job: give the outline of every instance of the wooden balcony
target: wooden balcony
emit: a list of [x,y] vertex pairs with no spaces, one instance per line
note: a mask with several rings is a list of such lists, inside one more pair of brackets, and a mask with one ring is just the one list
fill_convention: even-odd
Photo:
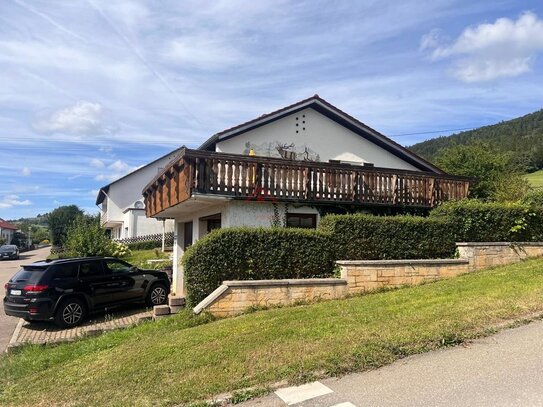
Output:
[[465,178],[433,173],[390,169],[342,164],[290,160],[274,158],[250,156],[184,149],[177,158],[170,163],[167,168],[148,184],[143,191],[147,216],[160,216],[161,212],[183,202],[196,195],[208,195],[230,197],[234,199],[261,201],[291,202],[313,204],[343,204],[367,206],[381,205],[399,207],[413,207],[430,208],[444,201],[461,199],[468,196],[469,180]]

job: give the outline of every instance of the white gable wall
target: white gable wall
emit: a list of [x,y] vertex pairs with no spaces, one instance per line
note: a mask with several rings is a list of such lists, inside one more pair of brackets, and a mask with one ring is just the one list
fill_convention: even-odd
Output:
[[[107,193],[107,205],[108,221],[112,222],[116,221],[124,223],[121,228],[120,237],[125,238],[151,234],[162,233],[162,221],[140,215],[145,212],[142,210],[132,210],[122,213],[128,208],[133,208],[136,201],[143,201],[142,190],[158,173],[162,169],[174,158],[175,154],[169,154],[169,155],[154,163],[131,174],[115,183],[111,184]],[[166,232],[173,231],[173,221],[166,221]]]
[[360,164],[367,162],[372,163],[377,167],[411,170],[418,170],[417,168],[373,143],[346,128],[311,108],[303,110],[239,135],[227,140],[217,142],[215,151],[238,154],[247,154],[247,142],[256,151],[257,155],[266,155],[278,156],[274,148],[277,142],[288,145],[294,143],[298,160],[306,147],[312,152],[318,155],[320,161],[327,162],[331,159]]

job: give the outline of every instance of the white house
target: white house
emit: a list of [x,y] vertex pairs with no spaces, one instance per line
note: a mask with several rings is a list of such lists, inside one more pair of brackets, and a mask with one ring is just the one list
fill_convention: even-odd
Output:
[[5,243],[6,244],[10,244],[13,238],[14,234],[18,229],[16,226],[0,218],[0,237]]
[[157,234],[161,234],[165,226],[165,233],[173,231],[174,220],[165,220],[164,225],[161,219],[145,217],[145,206],[141,190],[149,181],[165,168],[174,157],[179,154],[181,149],[177,149],[101,188],[98,193],[96,203],[101,208],[101,226],[110,231],[112,239],[124,239]]
[[316,227],[323,213],[356,211],[363,208],[374,212],[386,210],[391,211],[408,207],[429,208],[444,200],[461,198],[467,196],[468,184],[466,179],[448,175],[427,161],[315,95],[299,102],[216,134],[196,150],[186,149],[143,189],[147,216],[175,218],[174,268],[172,292],[180,297],[184,294],[183,274],[179,261],[186,247],[217,227],[282,225],[289,227]]

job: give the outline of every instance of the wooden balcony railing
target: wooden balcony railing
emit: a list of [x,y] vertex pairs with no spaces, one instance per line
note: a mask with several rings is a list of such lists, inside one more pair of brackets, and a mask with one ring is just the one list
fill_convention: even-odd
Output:
[[269,201],[331,204],[338,203],[360,205],[375,205],[421,207],[430,208],[443,201],[462,199],[468,195],[469,182],[466,178],[440,174],[340,164],[302,161],[219,153],[206,151],[185,149],[167,168],[145,187],[143,194],[145,199],[147,216],[154,216],[165,210],[186,200],[195,194],[217,195],[258,201],[265,200]]

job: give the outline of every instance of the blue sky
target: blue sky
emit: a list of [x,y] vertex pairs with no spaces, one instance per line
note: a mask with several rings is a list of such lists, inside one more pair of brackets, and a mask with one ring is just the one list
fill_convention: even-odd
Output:
[[354,1],[166,1],[66,1],[4,0],[0,5],[0,218],[10,219],[44,213],[60,205],[74,203],[88,211],[96,211],[94,203],[98,187],[182,145],[195,147],[216,132],[317,93],[360,120],[405,145],[450,132],[445,130],[486,125],[519,116],[543,108],[543,3],[539,1],[456,1],[452,0]]

